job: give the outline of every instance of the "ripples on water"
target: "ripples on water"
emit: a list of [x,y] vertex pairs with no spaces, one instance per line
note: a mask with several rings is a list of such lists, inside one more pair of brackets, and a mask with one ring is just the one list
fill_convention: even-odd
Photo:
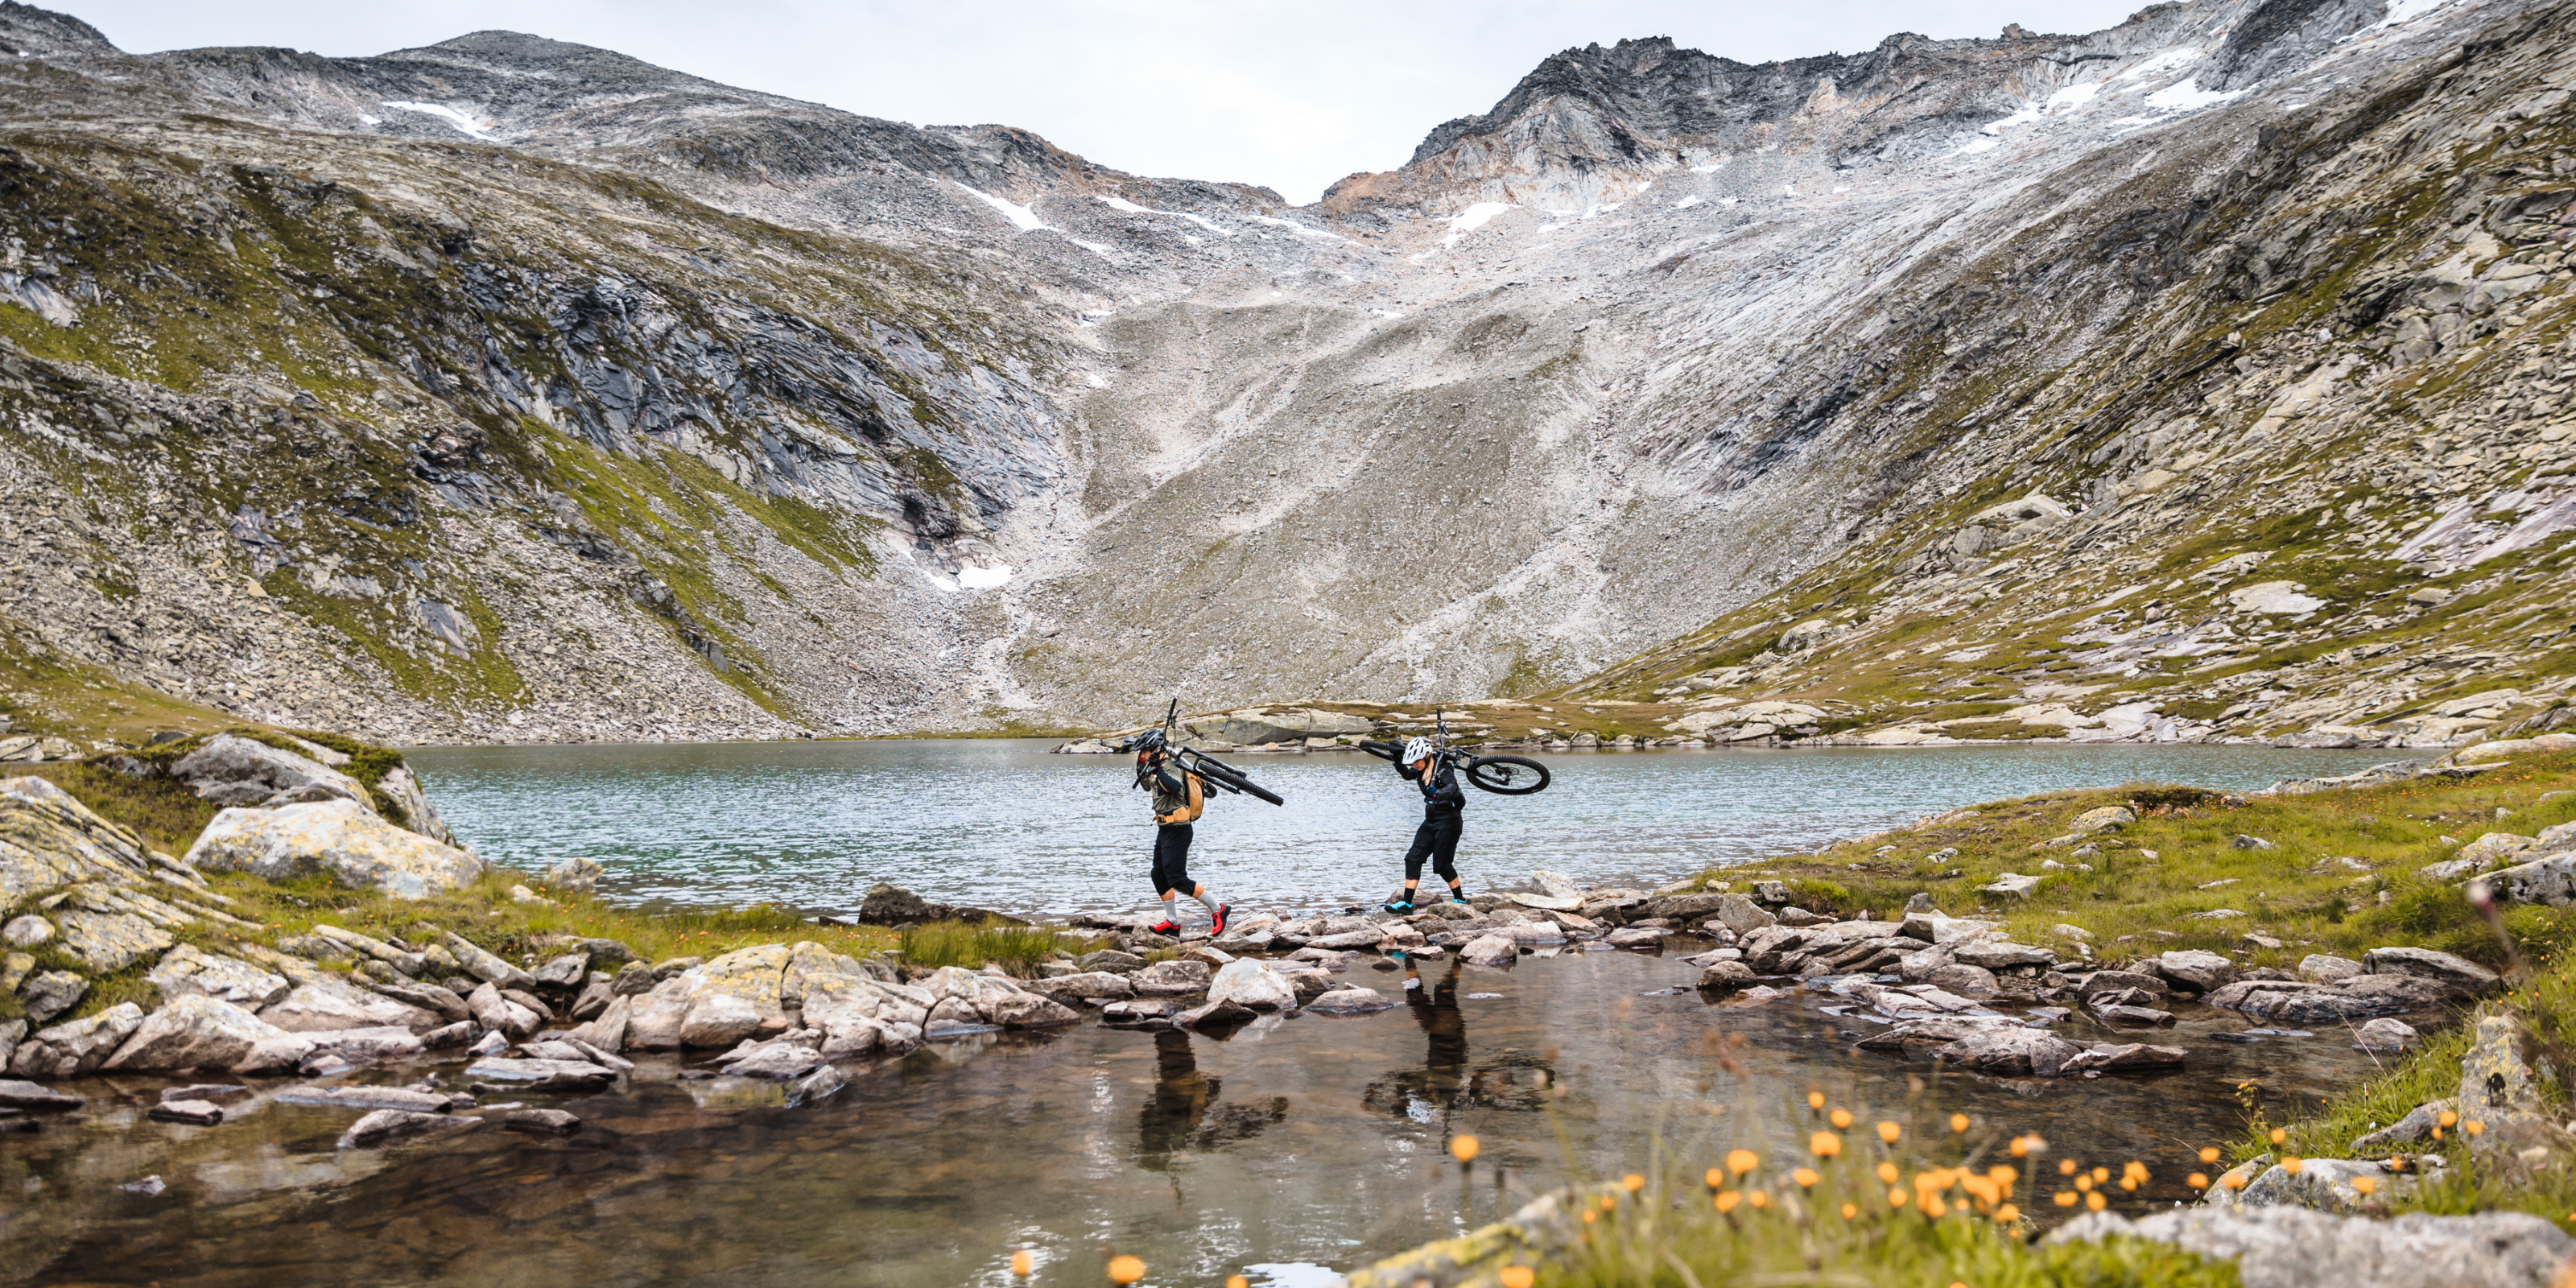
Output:
[[[1815,1124],[1802,1099],[1811,1086],[1866,1115],[1911,1118],[1908,1158],[1956,1161],[1958,1142],[1934,1124],[1953,1111],[1971,1114],[1976,1148],[2033,1129],[2084,1164],[2146,1163],[2150,1184],[2109,1198],[2128,1213],[2187,1200],[2193,1150],[2243,1130],[2235,1083],[2258,1077],[2275,1120],[2370,1068],[2339,1033],[2230,1046],[2206,1037],[2245,1021],[2192,1005],[2152,1039],[2192,1049],[2189,1069],[2152,1078],[2030,1081],[1935,1073],[1925,1061],[1849,1052],[1870,1022],[1824,1011],[1842,998],[1796,991],[1763,1002],[1649,994],[1698,974],[1674,959],[1588,951],[1492,971],[1425,962],[1415,1003],[1370,1016],[1271,1016],[1223,1037],[1081,1028],[938,1043],[902,1059],[850,1065],[851,1086],[821,1104],[786,1110],[776,1084],[677,1080],[669,1057],[644,1057],[629,1093],[551,1099],[589,1124],[563,1141],[497,1131],[387,1150],[335,1150],[353,1114],[249,1101],[213,1129],[141,1121],[163,1078],[85,1079],[93,1110],[0,1150],[0,1285],[110,1283],[193,1288],[405,1284],[545,1288],[566,1284],[1008,1286],[1010,1249],[1032,1247],[1041,1285],[1098,1285],[1105,1248],[1144,1257],[1155,1285],[1213,1285],[1255,1264],[1287,1288],[1483,1224],[1563,1182],[1651,1169],[1659,1150],[1687,1177],[1743,1144],[1786,1166]],[[1484,1150],[1466,1178],[1444,1152],[1454,1134],[1478,1135]],[[2052,1220],[2053,1175],[2037,1177],[2023,1204]],[[1400,996],[1401,975],[1360,967],[1348,979]],[[117,1187],[159,1174],[171,1190],[150,1198]],[[2075,1023],[2069,1038],[2136,1040]],[[415,1067],[360,1075],[394,1083],[420,1076]]]
[[[1048,755],[1049,742],[1010,740],[916,741],[415,749],[411,756],[448,821],[488,857],[533,871],[569,855],[597,859],[610,870],[602,893],[621,902],[739,905],[767,900],[814,910],[853,909],[870,884],[886,880],[946,901],[1040,914],[1145,908],[1152,823],[1126,757]],[[2257,747],[2038,746],[1928,749],[1666,750],[1548,755],[1556,785],[1534,797],[1502,797],[1471,791],[1460,865],[1468,890],[1519,885],[1535,867],[1562,871],[1587,884],[1644,884],[1904,823],[1960,805],[2048,790],[2154,780],[2255,790],[2283,777],[2336,774],[2393,757],[2385,751],[2296,751]],[[1401,855],[1421,814],[1418,799],[1384,762],[1356,753],[1233,757],[1289,802],[1277,808],[1240,796],[1218,796],[1199,826],[1190,868],[1222,897],[1245,905],[1311,907],[1381,899],[1401,880]]]

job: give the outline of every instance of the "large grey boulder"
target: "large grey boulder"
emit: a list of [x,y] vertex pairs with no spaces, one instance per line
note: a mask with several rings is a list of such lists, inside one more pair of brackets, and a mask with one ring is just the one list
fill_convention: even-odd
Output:
[[2222,954],[2205,950],[2178,950],[2162,953],[2155,963],[2156,971],[2175,984],[2204,994],[2234,981],[2236,968],[2233,962]]
[[2502,902],[2564,906],[2576,900],[2576,854],[2530,861],[2489,873],[2481,878],[2497,900]]
[[222,806],[271,806],[345,799],[373,814],[373,801],[366,788],[356,780],[309,757],[232,734],[219,734],[170,766],[170,775],[187,783],[199,797]]
[[529,989],[536,985],[536,980],[530,973],[452,932],[443,932],[441,943],[468,973],[497,987]]
[[1149,996],[1177,996],[1202,991],[1208,987],[1213,973],[1205,963],[1186,960],[1176,960],[1153,964],[1135,973],[1130,979],[1138,994]]
[[140,1007],[128,1001],[93,1016],[39,1030],[19,1043],[12,1055],[9,1072],[21,1078],[60,1079],[93,1072],[142,1025],[145,1017]]
[[1114,999],[1135,996],[1135,987],[1126,976],[1099,971],[1088,971],[1029,982],[1030,988],[1056,998],[1099,999]]
[[134,962],[172,947],[176,940],[166,929],[128,911],[65,910],[55,913],[61,929],[62,946],[92,970],[104,973],[118,972]]
[[226,808],[210,822],[187,856],[189,866],[212,870],[242,870],[278,882],[319,875],[352,888],[372,889],[403,898],[421,898],[469,884],[483,876],[486,865],[473,855],[389,824],[362,806],[342,799],[316,804],[292,804],[273,809]]
[[2110,1212],[2085,1213],[2046,1237],[2047,1244],[2126,1237],[2167,1243],[2215,1260],[2234,1261],[2243,1288],[2465,1288],[2550,1288],[2560,1266],[2576,1253],[2576,1241],[2543,1218],[2517,1212],[2445,1217],[2413,1212],[2389,1219],[2333,1215],[2292,1206],[2249,1209],[2181,1208],[2131,1220]]
[[2228,984],[2207,994],[2203,1000],[2211,1006],[2301,1026],[2398,1014],[2441,1005],[2455,996],[2446,984],[2411,976],[2391,974],[2361,974],[2326,984],[2303,981],[2252,980]]
[[0,908],[12,907],[27,897],[76,883],[130,884],[148,879],[153,869],[149,847],[131,830],[105,820],[48,780],[31,776],[0,779]]
[[283,1036],[284,1031],[231,1001],[205,994],[182,994],[146,1018],[100,1067],[105,1070],[165,1071],[186,1068],[229,1069],[247,1057],[262,1040]]
[[389,1026],[423,1033],[445,1022],[438,1014],[334,980],[297,985],[281,1000],[260,1010],[260,1018],[280,1029],[294,1033],[302,1033]]
[[2367,952],[2362,960],[2363,973],[2404,975],[2436,982],[2462,997],[2479,997],[2503,989],[2503,980],[2496,972],[2453,954],[2415,947],[2383,947]]
[[1467,964],[1486,967],[1509,966],[1516,962],[1519,954],[1519,943],[1507,934],[1487,933],[1472,940],[1460,949],[1460,959]]
[[1238,960],[1219,969],[1209,983],[1209,1001],[1227,1001],[1258,1011],[1295,1010],[1298,1004],[1294,988],[1281,974],[1254,960]]
[[2054,1076],[2083,1049],[2044,1030],[2019,1027],[1983,1028],[1932,1052],[1934,1061],[1994,1074],[2026,1074],[2042,1077]]
[[89,983],[83,976],[68,971],[48,971],[37,974],[25,982],[18,991],[27,1016],[34,1023],[41,1024],[74,1007],[88,991]]
[[183,943],[168,951],[145,979],[156,988],[166,1003],[188,995],[205,995],[254,1011],[286,998],[293,987],[287,979],[232,957],[206,953]]
[[429,839],[452,846],[458,843],[407,766],[399,766],[385,774],[378,784],[377,790],[392,802],[393,808],[388,820]]

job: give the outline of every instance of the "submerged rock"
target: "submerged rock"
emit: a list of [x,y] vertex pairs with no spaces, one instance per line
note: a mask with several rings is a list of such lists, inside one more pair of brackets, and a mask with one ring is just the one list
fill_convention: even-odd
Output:
[[2243,1288],[2459,1288],[2465,1284],[2503,1288],[2549,1288],[2561,1264],[2576,1254],[2576,1240],[2542,1218],[2516,1212],[2451,1217],[2412,1213],[2386,1219],[2332,1215],[2296,1206],[2245,1210],[2185,1208],[2131,1220],[2109,1212],[2083,1214],[2046,1237],[2047,1244],[2128,1237],[2170,1244],[2212,1259],[2234,1262]]

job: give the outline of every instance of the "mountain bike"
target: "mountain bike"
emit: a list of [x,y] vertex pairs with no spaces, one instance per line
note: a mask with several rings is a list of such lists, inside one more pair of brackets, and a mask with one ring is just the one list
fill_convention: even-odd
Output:
[[[1487,792],[1506,795],[1530,795],[1545,789],[1553,781],[1549,769],[1539,760],[1517,756],[1480,756],[1449,746],[1444,717],[1436,714],[1434,753],[1441,768],[1454,768],[1470,783]],[[1381,759],[1394,761],[1401,752],[1401,742],[1361,740],[1357,747]]]
[[1183,783],[1169,772],[1173,765],[1231,794],[1247,794],[1274,805],[1284,805],[1283,798],[1252,781],[1243,771],[1177,741],[1177,699],[1173,699],[1163,726],[1140,733],[1121,744],[1121,750],[1161,749],[1164,753],[1163,763],[1138,766],[1136,781],[1140,787],[1151,778],[1172,794],[1182,793]]

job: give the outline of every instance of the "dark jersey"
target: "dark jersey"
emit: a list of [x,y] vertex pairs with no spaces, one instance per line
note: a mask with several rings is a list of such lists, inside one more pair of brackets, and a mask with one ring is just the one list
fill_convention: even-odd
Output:
[[1395,768],[1399,776],[1415,786],[1422,793],[1427,813],[1462,810],[1465,798],[1463,788],[1457,781],[1454,766],[1443,765],[1433,774],[1430,783],[1423,783],[1418,775],[1399,763]]

